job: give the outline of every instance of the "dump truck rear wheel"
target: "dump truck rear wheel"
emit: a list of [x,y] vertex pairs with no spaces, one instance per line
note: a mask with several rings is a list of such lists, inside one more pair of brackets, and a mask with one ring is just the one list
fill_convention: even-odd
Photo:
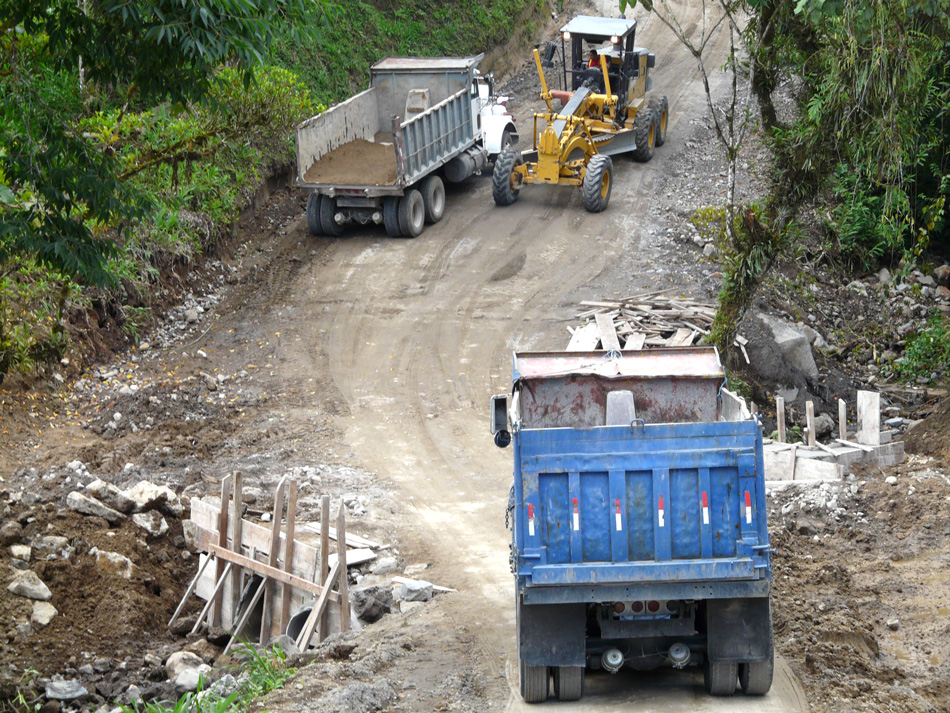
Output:
[[422,232],[425,222],[425,204],[421,193],[415,189],[409,189],[399,201],[398,214],[399,227],[403,236],[411,238],[417,237]]
[[392,237],[401,237],[402,233],[400,228],[398,216],[398,210],[400,199],[397,197],[386,197],[383,201],[383,220],[387,233]]
[[425,222],[432,224],[436,223],[444,216],[446,196],[444,184],[440,177],[435,175],[431,175],[424,179],[420,187],[421,193],[423,198],[425,213]]
[[733,695],[736,691],[738,672],[738,665],[734,663],[708,662],[708,658],[704,664],[704,688],[710,695],[723,696]]
[[514,168],[522,163],[520,154],[510,149],[504,151],[497,157],[493,171],[492,195],[496,205],[503,206],[511,205],[517,200],[520,190],[520,185],[516,187],[513,181],[514,177]]
[[612,162],[611,157],[599,154],[592,157],[588,164],[583,181],[582,191],[585,208],[590,212],[602,212],[608,205],[612,188]]
[[325,195],[319,203],[319,211],[321,228],[324,235],[338,237],[343,234],[343,226],[336,222],[334,218],[336,211],[336,200]]
[[664,145],[666,138],[669,114],[669,107],[666,95],[658,97],[651,97],[649,101],[649,107],[653,113],[656,125],[655,138],[655,146],[659,147]]
[[647,162],[652,158],[656,135],[656,129],[653,117],[653,113],[648,106],[639,110],[634,121],[634,126],[635,138],[637,146],[633,153],[633,157],[636,161],[643,162]]
[[584,691],[584,685],[585,671],[584,667],[559,667],[553,668],[554,692],[559,701],[576,701],[582,698]]
[[314,236],[322,236],[323,232],[320,221],[320,204],[322,201],[322,197],[319,193],[311,192],[307,200],[306,211],[307,225],[310,233]]
[[548,696],[549,678],[548,666],[533,666],[525,664],[522,659],[520,662],[520,691],[523,699],[528,703],[538,703],[546,701]]

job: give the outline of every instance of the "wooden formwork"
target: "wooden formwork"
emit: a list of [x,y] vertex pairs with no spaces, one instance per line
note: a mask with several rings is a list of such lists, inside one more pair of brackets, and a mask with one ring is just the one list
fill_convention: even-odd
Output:
[[[347,631],[350,619],[346,571],[348,560],[347,544],[364,548],[356,553],[361,562],[376,556],[365,545],[376,545],[363,538],[347,535],[344,504],[340,503],[334,528],[330,527],[330,497],[324,496],[321,501],[320,548],[295,540],[297,482],[286,477],[277,485],[270,527],[239,517],[243,510],[241,473],[223,478],[220,499],[192,499],[190,525],[193,529],[195,548],[201,553],[198,573],[188,589],[169,625],[179,616],[185,602],[193,593],[206,602],[194,630],[205,621],[233,633],[232,644],[238,637],[266,642],[286,632],[293,613],[300,607],[310,606],[310,614],[295,640],[299,649],[305,649],[316,631],[318,642],[334,631]],[[261,598],[263,602],[259,631],[246,631],[248,623]],[[337,540],[336,553],[330,553],[330,539]]]

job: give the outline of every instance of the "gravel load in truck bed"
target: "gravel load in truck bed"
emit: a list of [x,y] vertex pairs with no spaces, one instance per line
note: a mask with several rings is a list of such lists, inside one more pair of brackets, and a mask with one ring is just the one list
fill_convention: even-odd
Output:
[[303,176],[308,183],[325,184],[366,185],[395,185],[397,177],[396,154],[392,143],[376,143],[361,139],[355,139],[329,152],[312,164]]

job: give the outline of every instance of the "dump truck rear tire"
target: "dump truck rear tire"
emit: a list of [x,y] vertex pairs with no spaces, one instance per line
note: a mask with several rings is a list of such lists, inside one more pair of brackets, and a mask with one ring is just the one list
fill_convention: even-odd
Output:
[[323,232],[320,221],[320,204],[322,200],[322,196],[316,192],[311,192],[307,199],[306,212],[307,225],[310,233],[314,236],[322,236]]
[[704,687],[708,694],[719,696],[728,696],[734,694],[737,686],[738,664],[734,663],[708,662],[708,658],[704,665]]
[[343,226],[336,222],[334,217],[336,212],[336,203],[335,199],[325,195],[319,203],[319,211],[321,228],[324,235],[338,237],[343,234]]
[[659,147],[664,145],[666,138],[669,114],[669,107],[666,95],[651,97],[649,101],[649,107],[653,113],[656,125],[655,138],[655,146]]
[[409,189],[399,201],[398,214],[398,219],[401,232],[404,237],[414,238],[421,234],[425,223],[425,204],[421,193],[415,189]]
[[638,112],[635,118],[634,123],[635,138],[637,147],[632,154],[635,161],[642,162],[647,162],[652,158],[656,135],[653,113],[649,107],[643,107]]
[[540,703],[546,701],[548,696],[549,680],[549,674],[548,667],[544,666],[532,666],[525,664],[523,660],[520,660],[520,690],[522,697],[526,703]]
[[494,165],[492,189],[493,198],[497,206],[507,206],[513,204],[517,199],[520,192],[520,185],[516,187],[513,181],[513,174],[514,168],[522,163],[520,154],[510,149],[502,152],[498,157]]
[[383,220],[387,233],[392,237],[401,237],[402,235],[398,217],[398,211],[400,199],[397,197],[387,197],[383,199]]
[[576,667],[561,666],[553,668],[554,692],[559,701],[576,701],[582,698],[584,691],[584,687],[585,671],[584,667]]
[[612,189],[612,159],[608,156],[599,154],[592,157],[588,163],[582,186],[583,199],[585,208],[590,212],[602,212],[608,205]]
[[441,178],[435,175],[430,175],[423,180],[420,186],[420,190],[424,201],[425,217],[425,222],[431,224],[437,223],[443,217],[445,209],[446,196],[444,184]]

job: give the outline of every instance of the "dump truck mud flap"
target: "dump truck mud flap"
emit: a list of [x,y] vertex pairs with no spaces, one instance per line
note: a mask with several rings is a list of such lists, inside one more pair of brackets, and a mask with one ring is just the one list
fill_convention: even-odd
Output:
[[586,616],[584,604],[546,605],[525,606],[519,600],[517,610],[520,658],[527,664],[533,666],[584,666],[586,662]]
[[757,662],[766,660],[770,655],[769,645],[770,639],[769,632],[771,627],[770,602],[768,597],[755,598],[718,599],[706,601],[707,653],[710,661],[720,663]]

